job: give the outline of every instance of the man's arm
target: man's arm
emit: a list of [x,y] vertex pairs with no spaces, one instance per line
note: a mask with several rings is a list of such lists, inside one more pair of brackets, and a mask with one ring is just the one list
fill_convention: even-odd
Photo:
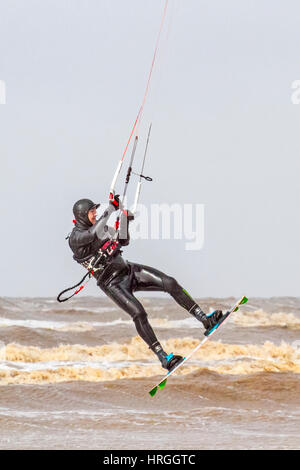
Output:
[[[127,210],[123,210],[120,219],[119,231],[118,234],[117,239],[123,247],[128,245],[130,240],[129,229],[129,222],[134,219],[134,218],[133,214],[129,211]],[[106,226],[104,229],[106,236],[108,235],[111,239],[115,238],[115,236],[117,232],[116,228],[115,228],[111,226]]]
[[123,210],[120,219],[120,226],[118,238],[119,241],[122,246],[126,246],[128,245],[130,241],[129,226],[129,222],[135,219],[133,213],[128,210]]
[[99,240],[107,238],[107,222],[112,213],[119,209],[123,207],[120,202],[118,196],[116,196],[109,200],[109,204],[107,208],[97,222],[91,227],[87,230],[82,232],[77,232],[77,238],[80,246],[90,243],[95,239],[95,235]]

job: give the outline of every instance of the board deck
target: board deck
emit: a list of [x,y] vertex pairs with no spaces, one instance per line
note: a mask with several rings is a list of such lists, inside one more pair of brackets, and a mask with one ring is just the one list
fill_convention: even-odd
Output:
[[199,349],[203,346],[208,339],[218,330],[220,326],[224,324],[230,315],[238,310],[240,305],[244,304],[248,301],[247,297],[243,296],[232,308],[232,309],[226,312],[221,319],[212,329],[207,331],[204,333],[205,337],[193,350],[188,356],[184,358],[182,362],[164,376],[149,392],[150,396],[153,397],[159,389],[163,389],[167,383],[167,379],[180,367]]

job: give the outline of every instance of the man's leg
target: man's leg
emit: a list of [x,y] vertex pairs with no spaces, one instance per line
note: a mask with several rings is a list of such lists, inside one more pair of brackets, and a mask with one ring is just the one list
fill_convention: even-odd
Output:
[[205,315],[201,308],[182,286],[180,286],[176,279],[152,267],[132,263],[134,274],[136,281],[134,288],[137,291],[163,291],[168,293],[173,297],[176,302],[202,323],[206,329],[213,327],[220,319],[223,311],[217,310],[210,315]]
[[127,275],[121,279],[118,279],[118,282],[113,282],[106,286],[99,284],[99,286],[115,303],[132,317],[139,335],[146,343],[149,347],[157,356],[163,367],[169,370],[177,364],[179,360],[182,360],[181,356],[168,355],[163,349],[154,332],[148,320],[147,314],[143,306],[135,296],[133,295],[131,286],[132,278]]

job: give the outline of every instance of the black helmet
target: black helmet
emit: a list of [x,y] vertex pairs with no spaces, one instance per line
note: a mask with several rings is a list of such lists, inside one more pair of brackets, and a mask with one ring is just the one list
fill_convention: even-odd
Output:
[[96,208],[97,208],[101,205],[99,203],[95,203],[89,199],[80,199],[74,204],[73,209],[73,213],[75,217],[77,223],[83,226],[89,227],[93,224],[89,221],[88,217],[88,213],[91,209]]

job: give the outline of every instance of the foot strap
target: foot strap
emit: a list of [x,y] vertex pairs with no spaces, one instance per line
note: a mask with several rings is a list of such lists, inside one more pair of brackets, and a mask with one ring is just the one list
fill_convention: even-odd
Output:
[[173,353],[170,353],[170,354],[166,356],[166,359],[168,363],[172,358],[174,356]]
[[209,317],[213,315],[217,310],[214,310],[213,312],[206,315],[206,317]]

